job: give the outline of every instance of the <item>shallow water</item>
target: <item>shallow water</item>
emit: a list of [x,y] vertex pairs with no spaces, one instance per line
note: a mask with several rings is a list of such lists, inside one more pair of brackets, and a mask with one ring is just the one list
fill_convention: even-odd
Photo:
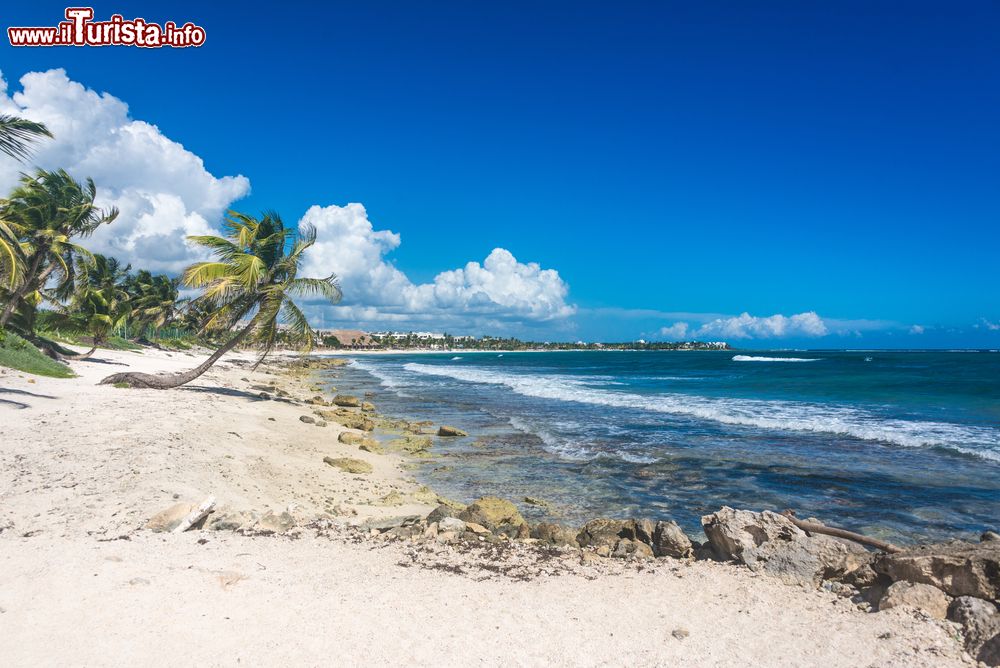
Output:
[[549,510],[528,507],[528,514],[574,523],[598,516],[672,517],[693,533],[699,530],[699,516],[723,505],[760,509],[794,508],[801,516],[815,515],[827,522],[902,541],[977,533],[997,526],[1000,515],[1000,354],[929,352],[781,352],[737,353],[721,352],[589,352],[365,356],[338,372],[337,388],[349,392],[376,391],[378,408],[385,414],[452,424],[471,433],[468,439],[439,439],[434,451],[442,455],[425,465],[418,475],[444,495],[466,500],[489,493],[511,498],[538,497],[552,504]]

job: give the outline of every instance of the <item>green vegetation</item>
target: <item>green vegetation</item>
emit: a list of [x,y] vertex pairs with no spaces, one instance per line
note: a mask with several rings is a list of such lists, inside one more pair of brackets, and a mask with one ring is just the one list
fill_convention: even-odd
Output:
[[17,159],[22,160],[30,156],[31,144],[43,137],[51,138],[53,136],[44,124],[5,114],[0,116],[0,152]]
[[[428,333],[400,332],[376,332],[367,336],[364,348],[375,349],[431,350],[508,351],[620,350],[643,351],[672,350],[729,350],[729,345],[723,342],[649,342],[642,340],[626,342],[544,342],[524,341],[511,337],[498,337],[486,335],[478,337]],[[321,339],[324,345],[334,348],[344,347],[334,335],[323,335]]]
[[16,334],[0,329],[0,366],[6,367],[32,374],[61,378],[68,378],[74,375],[67,366],[48,357],[42,353],[33,345]]
[[341,294],[334,275],[321,279],[297,277],[305,251],[315,243],[315,228],[309,226],[298,228],[286,227],[278,213],[268,212],[260,219],[230,211],[225,224],[226,236],[191,236],[188,240],[211,250],[216,260],[192,264],[183,274],[183,284],[205,290],[192,304],[209,315],[202,329],[225,335],[226,341],[202,364],[191,370],[165,376],[137,373],[118,373],[103,379],[102,384],[127,383],[132,386],[165,389],[180,386],[200,376],[228,351],[241,344],[255,347],[262,361],[279,340],[279,318],[285,321],[284,339],[306,349],[311,348],[317,336],[292,297],[315,295],[334,303],[339,301]]
[[[174,387],[199,376],[221,356],[238,345],[257,348],[262,360],[278,343],[310,347],[317,337],[292,297],[314,294],[335,303],[341,294],[333,275],[321,280],[297,277],[303,253],[316,241],[314,228],[287,228],[276,213],[267,213],[260,219],[229,211],[225,237],[201,236],[188,239],[212,251],[217,260],[191,265],[180,279],[123,266],[116,258],[93,254],[78,242],[118,217],[117,209],[102,210],[95,205],[97,189],[91,178],[79,183],[64,170],[40,170],[22,176],[13,192],[0,202],[0,332],[4,332],[0,364],[26,371],[64,377],[72,374],[59,360],[88,358],[100,347],[119,350],[137,350],[142,344],[185,351],[197,343],[218,344],[218,350],[198,369],[166,378],[119,373],[103,381],[118,386]],[[19,160],[28,157],[32,142],[51,135],[43,124],[0,114],[0,152]],[[194,302],[179,297],[180,284],[205,290]],[[79,355],[59,344],[91,346],[87,352]],[[160,378],[154,385],[148,378]]]

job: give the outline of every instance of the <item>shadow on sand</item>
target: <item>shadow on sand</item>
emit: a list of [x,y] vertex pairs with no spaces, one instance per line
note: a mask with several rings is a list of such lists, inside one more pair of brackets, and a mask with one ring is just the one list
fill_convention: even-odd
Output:
[[[12,394],[21,397],[31,397],[47,399],[57,399],[53,396],[35,393],[24,390],[0,387],[0,394]],[[26,403],[12,399],[0,397],[0,405],[7,405],[17,409],[25,409],[31,406]]]

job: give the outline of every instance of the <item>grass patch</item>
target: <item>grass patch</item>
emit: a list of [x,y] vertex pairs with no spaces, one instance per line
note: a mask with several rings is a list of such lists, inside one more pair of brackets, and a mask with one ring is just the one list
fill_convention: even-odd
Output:
[[122,337],[116,336],[112,336],[105,341],[100,347],[105,349],[116,350],[136,351],[142,349],[142,346],[137,344]]
[[68,331],[59,329],[48,329],[40,328],[35,330],[38,335],[48,340],[63,344],[78,345],[82,345],[80,338],[81,334],[77,332]]
[[113,384],[113,387],[121,389],[127,389],[131,386],[126,382],[117,382]]
[[0,366],[6,367],[32,374],[60,378],[69,378],[75,375],[67,366],[48,357],[42,353],[33,345],[15,334],[0,329]]
[[194,347],[191,341],[179,338],[159,338],[154,341],[164,348],[183,351],[189,350]]

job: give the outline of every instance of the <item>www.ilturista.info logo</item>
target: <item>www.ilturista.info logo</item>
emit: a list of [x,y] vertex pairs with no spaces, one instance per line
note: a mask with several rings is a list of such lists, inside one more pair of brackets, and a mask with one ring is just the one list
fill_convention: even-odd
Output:
[[56,27],[8,27],[7,32],[12,47],[89,46],[135,46],[147,48],[170,47],[198,47],[204,44],[206,37],[205,29],[189,22],[181,26],[170,20],[163,25],[148,22],[142,18],[127,20],[118,14],[112,15],[108,21],[93,21],[94,11],[89,7],[70,7],[65,10],[66,21],[61,21]]

